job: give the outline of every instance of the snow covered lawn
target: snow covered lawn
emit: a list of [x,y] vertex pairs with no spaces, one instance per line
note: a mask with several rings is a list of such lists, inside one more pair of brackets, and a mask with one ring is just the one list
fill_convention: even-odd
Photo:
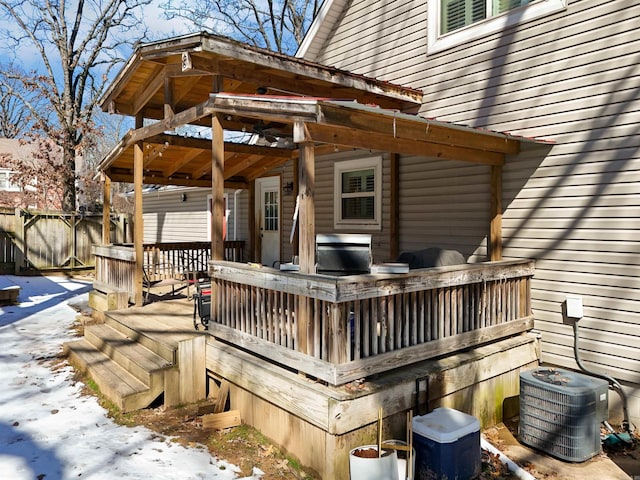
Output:
[[82,385],[73,382],[73,369],[65,363],[56,362],[64,342],[73,338],[72,326],[77,312],[68,305],[84,300],[91,287],[91,282],[61,277],[26,277],[4,276],[3,280],[19,285],[21,289],[18,305],[0,306],[0,479],[15,480],[117,479],[236,479],[238,468],[210,455],[206,448],[186,448],[143,427],[129,428],[112,423],[94,397],[81,396]]

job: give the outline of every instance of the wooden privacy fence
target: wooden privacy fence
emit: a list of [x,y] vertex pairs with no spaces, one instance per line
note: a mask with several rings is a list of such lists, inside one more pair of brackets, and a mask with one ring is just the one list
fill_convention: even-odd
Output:
[[[88,214],[30,211],[18,209],[1,209],[0,214],[0,228],[2,233],[0,237],[0,261],[5,273],[17,273],[33,270],[39,271],[83,268],[95,266],[91,246],[102,242],[102,214]],[[111,219],[112,223],[111,232],[113,242],[126,242],[128,216],[122,215]]]
[[530,300],[530,279],[534,273],[533,261],[499,262],[415,270],[399,275],[365,275],[346,277],[332,277],[285,272],[272,269],[212,262],[212,315],[210,327],[214,335],[333,384],[342,384],[371,374],[460,350],[531,329],[533,325]]

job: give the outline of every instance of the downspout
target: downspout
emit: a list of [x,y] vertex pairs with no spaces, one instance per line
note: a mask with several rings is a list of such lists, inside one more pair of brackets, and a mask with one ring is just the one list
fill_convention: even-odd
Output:
[[238,206],[237,196],[241,191],[242,193],[242,189],[236,189],[234,192],[234,204],[233,208],[234,208],[233,229],[233,240],[237,240],[237,220],[238,210],[237,206]]

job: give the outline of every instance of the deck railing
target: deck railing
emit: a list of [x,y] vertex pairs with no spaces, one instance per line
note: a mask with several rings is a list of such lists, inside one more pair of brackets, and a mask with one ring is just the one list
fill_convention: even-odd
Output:
[[[165,279],[168,275],[181,279],[188,279],[189,275],[207,274],[210,258],[211,242],[179,242],[175,243],[163,243],[143,244],[143,263],[147,280],[153,282]],[[95,257],[95,285],[101,287],[130,292],[130,301],[132,301],[135,290],[135,252],[132,244],[120,244],[116,245],[95,245],[92,250]],[[231,261],[242,261],[244,254],[244,241],[224,241],[225,259]]]
[[533,261],[505,261],[415,270],[400,275],[364,275],[341,277],[282,272],[266,267],[212,261],[210,270],[213,286],[211,331],[218,337],[312,376],[336,385],[379,372],[526,331],[533,326],[530,297],[530,280],[534,272]]

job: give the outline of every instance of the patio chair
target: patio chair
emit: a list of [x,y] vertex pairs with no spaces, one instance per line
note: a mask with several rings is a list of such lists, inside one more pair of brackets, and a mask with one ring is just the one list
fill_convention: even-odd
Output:
[[174,266],[170,263],[162,261],[162,262],[157,261],[150,264],[145,264],[143,267],[143,287],[146,289],[144,302],[148,304],[151,288],[156,287],[166,287],[171,286],[172,296],[175,296],[175,289],[176,285],[183,285],[184,281],[178,278],[178,275]]
[[203,326],[204,330],[208,330],[211,313],[211,295],[212,291],[210,282],[204,282],[196,281],[196,291],[193,296],[194,302],[194,306],[193,321],[195,330],[199,330],[199,323]]

